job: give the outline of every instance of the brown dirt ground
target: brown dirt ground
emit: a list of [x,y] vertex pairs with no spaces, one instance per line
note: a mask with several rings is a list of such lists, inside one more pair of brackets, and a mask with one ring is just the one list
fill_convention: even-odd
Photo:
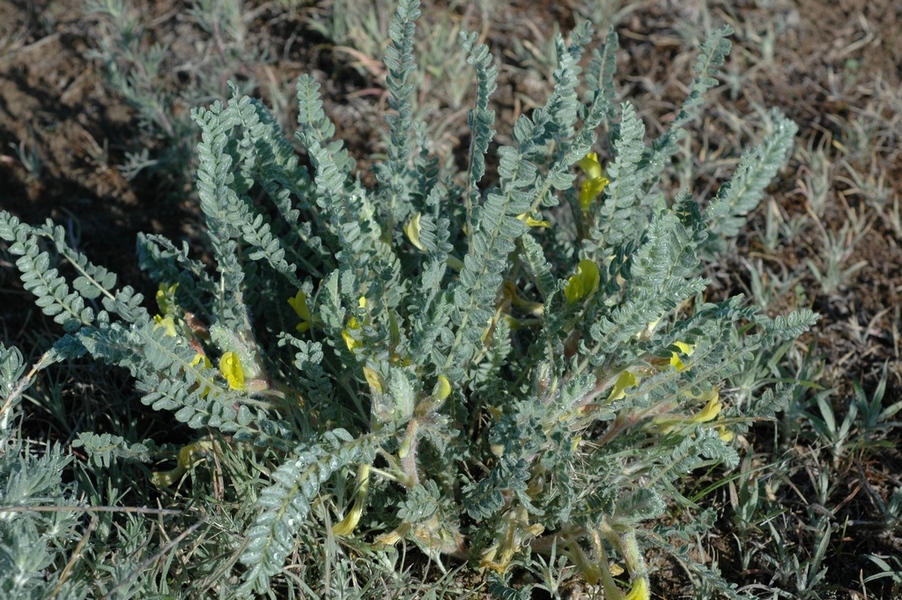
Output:
[[[674,0],[639,0],[621,11],[617,27],[621,40],[618,77],[621,95],[635,100],[654,135],[657,122],[666,120],[685,91],[692,49],[707,21],[734,25],[736,48],[726,71],[735,80],[714,93],[715,106],[703,124],[708,135],[694,147],[704,154],[697,190],[711,189],[736,165],[738,143],[747,144],[760,121],[754,114],[759,106],[778,106],[801,126],[797,147],[823,150],[832,161],[827,201],[819,223],[827,230],[839,231],[852,209],[861,214],[876,201],[891,204],[902,188],[902,94],[902,5],[896,0],[839,0],[828,10],[822,0],[775,0],[771,2],[678,2]],[[136,267],[134,248],[136,232],[158,232],[195,243],[197,215],[189,193],[180,201],[159,201],[166,182],[140,177],[129,182],[117,169],[136,142],[135,112],[106,86],[101,67],[84,54],[95,45],[96,23],[77,3],[49,0],[0,0],[0,207],[34,223],[50,218],[70,228],[81,249],[140,289],[149,289]],[[890,370],[886,403],[899,399],[902,379],[899,340],[902,257],[898,235],[886,220],[876,218],[846,264],[868,261],[843,291],[824,297],[805,267],[806,258],[819,262],[819,229],[807,228],[771,255],[750,232],[739,239],[738,253],[712,271],[715,297],[734,293],[749,285],[742,258],[764,257],[774,272],[794,273],[812,307],[824,316],[811,337],[826,360],[828,381],[848,393],[852,378],[861,378],[867,391],[874,389],[885,362]],[[325,85],[326,109],[364,171],[380,138],[370,127],[379,125],[380,81],[341,64],[341,56],[305,25],[304,18],[329,8],[327,2],[313,2],[286,16],[275,3],[248,1],[245,6],[256,13],[252,31],[277,60],[247,68],[260,83],[260,95],[306,71],[316,74]],[[522,66],[510,42],[516,36],[528,40],[541,35],[537,25],[557,21],[564,32],[575,22],[569,1],[502,3],[485,34],[494,52],[504,60],[496,101],[500,131],[547,92]],[[896,451],[888,451],[856,469],[835,493],[837,505],[846,495],[845,510],[871,515],[874,509],[861,487],[869,487],[885,497],[898,485],[902,461]],[[3,341],[27,345],[26,329],[40,320],[9,269],[0,269],[0,305]],[[144,0],[140,10],[154,22],[154,36],[184,55],[190,54],[193,41],[182,17],[186,6],[176,0]],[[803,183],[809,168],[797,155],[770,192],[787,218],[812,210]],[[853,590],[863,564],[830,564],[829,579],[841,589]],[[868,540],[867,532],[850,529],[846,541],[863,551],[895,551],[888,541]],[[40,173],[29,173],[12,145],[40,155]],[[481,27],[476,16],[458,1],[449,7],[473,29]],[[460,125],[448,133],[451,150],[464,148],[467,134]],[[769,573],[732,573],[738,583],[768,582]],[[871,128],[864,149],[849,137],[856,124]],[[800,304],[798,295],[788,295],[769,309],[779,312]],[[719,548],[722,569],[729,570],[733,561],[728,544]],[[883,184],[886,197],[876,199],[867,184]],[[764,224],[764,212],[754,213],[751,230]],[[428,10],[449,10],[447,3],[427,2]],[[96,151],[106,143],[109,149],[106,160]],[[730,115],[749,115],[740,123]]]

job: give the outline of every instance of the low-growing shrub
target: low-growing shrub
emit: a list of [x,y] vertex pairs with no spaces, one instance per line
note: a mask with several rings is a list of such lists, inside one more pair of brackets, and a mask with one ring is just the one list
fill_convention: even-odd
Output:
[[[702,45],[689,95],[664,134],[646,145],[646,129],[631,103],[613,104],[616,33],[610,32],[584,72],[579,65],[592,31],[587,23],[558,40],[555,88],[543,107],[515,121],[509,145],[493,145],[494,114],[489,107],[496,73],[489,50],[471,33],[461,37],[476,74],[477,100],[467,119],[472,132],[466,172],[442,172],[412,111],[416,0],[403,0],[393,19],[387,54],[390,146],[372,189],[365,188],[324,110],[315,80],[303,75],[297,83],[300,129],[295,135],[310,156],[312,171],[301,165],[274,118],[260,102],[239,95],[192,113],[202,132],[197,183],[213,267],[158,234],[139,237],[139,263],[160,285],[154,310],[133,289],[68,245],[62,227],[29,225],[0,212],[0,235],[38,306],[66,330],[39,366],[84,355],[130,371],[144,404],[196,430],[196,438],[172,454],[176,466],[149,477],[169,506],[181,508],[196,524],[153,542],[160,558],[184,543],[192,548],[177,560],[135,561],[135,570],[109,569],[107,592],[316,598],[355,585],[361,597],[428,581],[449,590],[447,567],[481,573],[460,578],[506,598],[538,586],[554,593],[572,580],[597,585],[606,598],[650,598],[650,555],[664,552],[680,561],[699,585],[738,595],[692,552],[694,540],[713,527],[715,513],[682,496],[681,481],[696,469],[738,465],[736,442],[754,420],[773,417],[788,390],[778,386],[739,402],[720,386],[761,352],[802,332],[816,320],[809,310],[769,319],[738,297],[707,303],[701,264],[735,235],[786,158],[796,127],[778,113],[764,142],[744,154],[732,179],[702,203],[687,189],[671,197],[660,183],[687,125],[698,113],[730,46],[726,27]],[[116,461],[151,461],[162,456],[155,442],[87,431],[76,439],[97,469]],[[34,378],[16,349],[3,350],[2,380],[5,415]],[[406,544],[420,549],[420,570],[403,561]],[[487,174],[488,154],[497,155],[497,174]]]

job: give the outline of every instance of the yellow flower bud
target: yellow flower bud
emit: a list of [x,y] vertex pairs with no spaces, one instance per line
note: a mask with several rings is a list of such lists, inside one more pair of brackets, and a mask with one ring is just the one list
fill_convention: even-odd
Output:
[[526,213],[524,213],[517,216],[518,219],[525,222],[528,227],[551,227],[550,221],[536,219]]
[[440,374],[433,392],[434,397],[439,400],[444,400],[448,398],[452,390],[451,385],[446,376]]

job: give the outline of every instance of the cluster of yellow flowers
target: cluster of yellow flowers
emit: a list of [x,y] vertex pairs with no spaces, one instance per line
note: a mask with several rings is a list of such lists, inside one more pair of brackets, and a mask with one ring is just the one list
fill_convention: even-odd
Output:
[[[156,300],[161,313],[154,316],[155,327],[163,329],[166,336],[176,337],[182,333],[186,333],[193,347],[198,351],[190,365],[194,367],[199,366],[203,369],[212,369],[212,363],[205,353],[202,347],[195,338],[193,331],[187,331],[182,327],[181,323],[177,324],[174,316],[177,306],[175,299],[175,294],[178,287],[178,283],[171,285],[161,284],[156,294]],[[228,383],[230,389],[241,391],[245,390],[245,372],[238,354],[229,350],[221,356],[219,363],[219,370]],[[200,394],[204,396],[209,393],[209,389],[205,389]]]
[[[309,330],[314,326],[318,324],[312,315],[307,302],[307,294],[303,291],[298,291],[296,295],[286,300],[298,317],[299,321],[296,326],[296,330],[303,333]],[[342,337],[348,349],[353,352],[355,350],[363,346],[363,342],[355,336],[352,332],[358,332],[362,329],[362,325],[356,317],[351,317],[348,321],[346,328],[342,332]],[[367,306],[367,301],[365,297],[361,297],[358,302],[358,306],[364,310]]]

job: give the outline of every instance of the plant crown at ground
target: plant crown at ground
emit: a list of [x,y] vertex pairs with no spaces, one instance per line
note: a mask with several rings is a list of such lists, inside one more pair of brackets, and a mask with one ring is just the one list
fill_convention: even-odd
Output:
[[[197,439],[177,452],[175,469],[151,475],[163,491],[198,473],[210,456],[248,455],[263,473],[247,499],[252,512],[230,549],[239,559],[225,567],[238,595],[267,594],[275,583],[313,594],[329,568],[311,564],[288,576],[285,563],[302,545],[344,541],[333,561],[350,560],[354,554],[397,556],[396,545],[411,542],[442,568],[456,560],[490,575],[500,598],[512,592],[511,574],[554,556],[564,556],[573,576],[602,587],[608,598],[650,598],[648,552],[664,549],[689,566],[694,577],[735,596],[714,570],[693,560],[685,542],[712,526],[714,513],[693,505],[679,493],[681,477],[696,469],[739,464],[734,442],[755,419],[770,418],[782,405],[788,388],[765,389],[740,404],[719,390],[724,379],[743,371],[757,352],[793,338],[815,322],[810,310],[770,319],[738,298],[707,304],[700,262],[736,234],[787,157],[796,125],[775,112],[764,142],[744,154],[734,175],[702,208],[688,190],[668,199],[658,184],[730,48],[726,27],[702,45],[689,95],[665,133],[647,145],[645,127],[631,103],[613,104],[616,33],[610,31],[583,75],[580,63],[592,33],[587,23],[558,40],[554,91],[541,108],[516,120],[508,145],[495,144],[491,100],[497,67],[475,33],[460,36],[476,74],[476,104],[467,117],[472,133],[466,172],[445,172],[430,152],[424,124],[413,118],[414,29],[419,3],[402,0],[392,22],[386,60],[389,97],[387,154],[368,190],[323,109],[318,85],[310,75],[298,79],[298,138],[314,168],[301,167],[291,145],[264,105],[235,91],[231,100],[192,112],[201,133],[197,182],[213,270],[161,235],[142,235],[137,246],[140,264],[160,285],[153,312],[135,291],[67,245],[65,229],[50,223],[33,227],[0,212],[0,235],[15,260],[25,287],[66,332],[37,366],[85,355],[130,370],[144,403],[197,430]],[[77,440],[97,466],[120,460],[147,461],[154,442],[85,432]],[[34,378],[16,349],[2,350],[4,416]],[[694,519],[658,519],[679,503]],[[486,163],[497,156],[497,176]]]

